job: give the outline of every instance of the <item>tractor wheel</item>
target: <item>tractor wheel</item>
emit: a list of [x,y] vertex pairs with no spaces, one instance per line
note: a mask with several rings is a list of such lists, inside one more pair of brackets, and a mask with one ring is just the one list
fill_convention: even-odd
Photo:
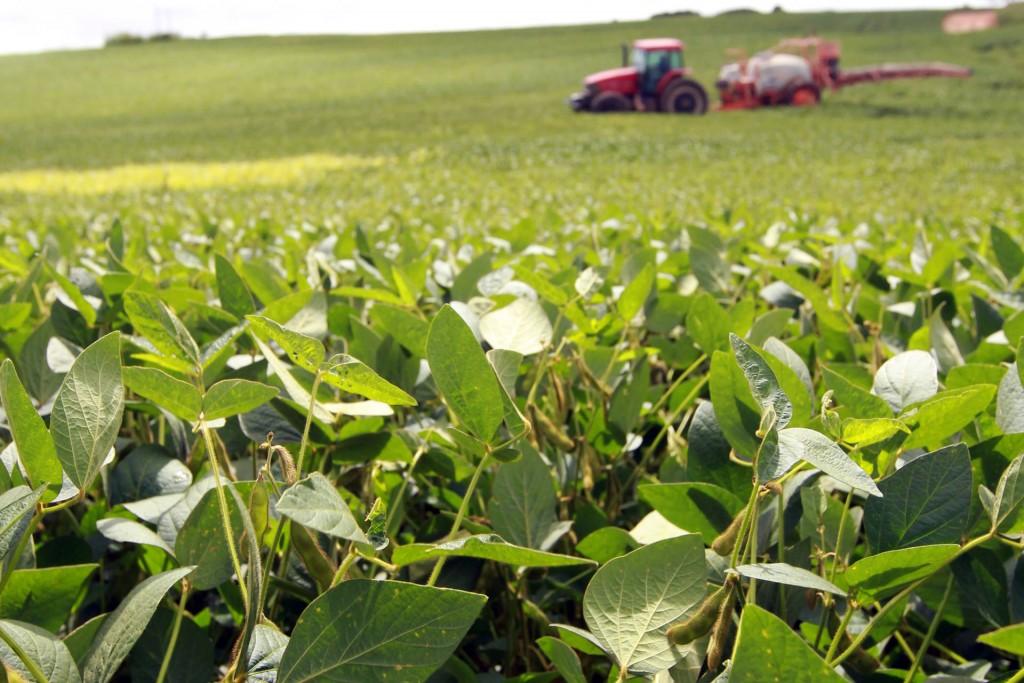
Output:
[[706,113],[708,106],[708,98],[705,90],[699,83],[686,79],[681,79],[669,85],[660,97],[659,105],[662,112],[701,115]]
[[810,84],[806,84],[797,87],[786,94],[785,103],[791,106],[801,107],[816,106],[820,101],[820,90],[816,85]]
[[632,109],[629,99],[621,93],[612,91],[607,91],[598,94],[592,101],[591,108],[593,112],[601,113],[624,112]]

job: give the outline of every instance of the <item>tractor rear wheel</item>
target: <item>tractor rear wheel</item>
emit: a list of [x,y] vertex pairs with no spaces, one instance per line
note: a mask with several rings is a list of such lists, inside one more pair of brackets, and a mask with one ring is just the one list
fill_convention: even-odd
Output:
[[816,106],[820,101],[820,90],[815,84],[805,84],[792,89],[787,95],[785,99],[786,104],[797,107]]
[[622,112],[629,111],[632,107],[628,98],[619,92],[607,91],[598,94],[593,100],[591,106],[591,111],[599,113]]
[[659,105],[662,112],[701,115],[706,113],[708,106],[708,99],[705,89],[698,83],[688,79],[680,79],[668,86],[660,97]]

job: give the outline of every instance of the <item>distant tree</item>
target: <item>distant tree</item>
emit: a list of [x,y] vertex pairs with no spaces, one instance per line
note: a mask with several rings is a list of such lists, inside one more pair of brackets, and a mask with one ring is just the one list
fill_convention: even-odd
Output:
[[140,44],[144,42],[144,37],[138,34],[127,32],[120,32],[107,37],[104,43],[105,47],[114,47]]
[[678,11],[672,11],[659,13],[652,15],[651,19],[661,19],[687,17],[697,17],[701,16],[699,13],[693,10],[680,10]]
[[771,14],[784,14],[785,12],[784,8],[780,5],[776,5],[772,10]]

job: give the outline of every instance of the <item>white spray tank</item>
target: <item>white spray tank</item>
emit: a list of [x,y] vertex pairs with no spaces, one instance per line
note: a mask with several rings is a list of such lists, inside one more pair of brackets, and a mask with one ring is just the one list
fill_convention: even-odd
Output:
[[766,51],[757,54],[750,58],[747,67],[748,76],[754,81],[756,95],[761,96],[768,94],[783,92],[802,85],[813,85],[814,81],[810,65],[805,59],[799,56],[785,53],[775,53]]

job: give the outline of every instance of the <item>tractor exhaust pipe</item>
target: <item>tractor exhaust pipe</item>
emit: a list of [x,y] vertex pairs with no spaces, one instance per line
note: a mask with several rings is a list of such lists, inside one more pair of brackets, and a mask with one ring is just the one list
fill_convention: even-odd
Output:
[[622,66],[624,67],[628,66],[629,60],[629,46],[625,43],[620,44],[621,52],[621,56]]

